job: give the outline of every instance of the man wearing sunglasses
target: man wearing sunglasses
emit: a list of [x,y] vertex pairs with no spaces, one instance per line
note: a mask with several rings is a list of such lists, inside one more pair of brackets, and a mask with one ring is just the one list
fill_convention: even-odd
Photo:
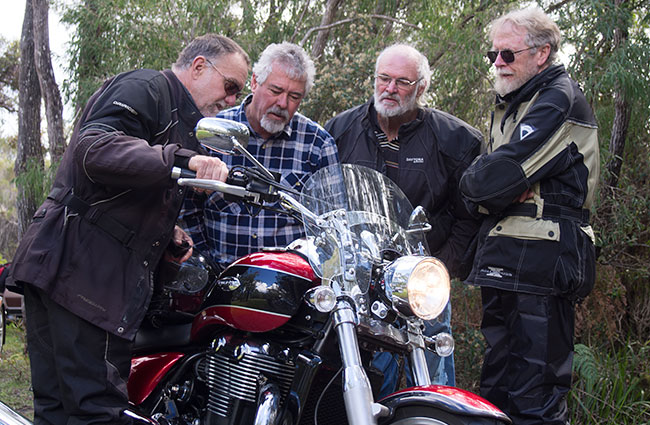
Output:
[[[298,107],[313,85],[315,70],[313,62],[300,46],[286,42],[270,45],[263,51],[253,70],[251,85],[252,93],[238,106],[219,113],[217,117],[230,119],[246,124],[251,132],[247,150],[270,171],[280,174],[281,183],[300,191],[305,181],[319,169],[338,162],[337,150],[333,139],[321,126],[298,112]],[[282,213],[256,208],[241,202],[229,202],[220,194],[215,193],[209,196],[195,193],[187,198],[180,219],[194,242],[194,247],[223,267],[243,256],[266,248],[285,247],[294,240],[304,236],[303,226],[296,220]],[[229,167],[242,165],[253,166],[251,162],[242,156],[225,155],[221,158]]]
[[233,41],[217,34],[208,34],[194,40],[182,51],[170,70],[141,69],[123,73],[107,80],[86,105],[58,169],[51,192],[35,214],[32,223],[25,233],[12,263],[10,281],[24,288],[27,332],[34,397],[34,424],[131,424],[120,412],[128,407],[127,380],[130,369],[132,341],[145,315],[152,293],[151,277],[172,238],[176,238],[175,224],[185,191],[171,177],[172,167],[178,166],[196,171],[198,178],[225,180],[228,170],[222,162],[205,154],[194,135],[194,127],[202,116],[214,114],[224,107],[235,103],[236,95],[247,79],[249,63],[248,55]]
[[[341,113],[328,122],[325,127],[336,140],[342,162],[366,166],[380,171],[398,184],[413,206],[421,205],[427,212],[433,229],[426,234],[429,247],[432,253],[443,261],[453,277],[465,278],[471,265],[470,243],[478,228],[478,222],[467,211],[457,188],[462,173],[478,154],[482,138],[479,132],[461,120],[443,112],[423,106],[423,98],[432,77],[427,58],[413,47],[401,43],[386,48],[377,58],[374,76],[374,96],[366,103]],[[433,383],[455,385],[454,357],[450,356],[442,361],[437,355],[427,352],[427,360]],[[387,353],[379,353],[372,364],[384,372],[385,377],[381,392],[382,397],[395,390],[397,384],[398,366],[393,356]],[[441,331],[450,332],[451,307],[449,303],[441,317],[428,323],[425,333],[432,335]]]
[[467,169],[460,182],[460,190],[485,218],[481,226],[474,266],[467,281],[481,286],[483,307],[482,330],[487,343],[481,378],[481,394],[509,415],[515,424],[564,424],[567,419],[566,397],[571,385],[574,320],[574,305],[589,293],[595,281],[594,233],[589,225],[589,210],[594,200],[599,173],[599,155],[596,122],[588,103],[576,83],[570,79],[563,66],[554,63],[562,39],[557,25],[537,7],[512,12],[494,21],[489,34],[493,47],[487,54],[495,69],[496,105],[484,154]]

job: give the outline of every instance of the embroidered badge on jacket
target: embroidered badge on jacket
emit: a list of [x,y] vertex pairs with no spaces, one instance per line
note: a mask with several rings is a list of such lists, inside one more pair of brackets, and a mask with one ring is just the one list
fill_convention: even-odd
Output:
[[522,140],[527,137],[535,131],[536,129],[532,126],[528,124],[521,124],[520,127],[520,140]]

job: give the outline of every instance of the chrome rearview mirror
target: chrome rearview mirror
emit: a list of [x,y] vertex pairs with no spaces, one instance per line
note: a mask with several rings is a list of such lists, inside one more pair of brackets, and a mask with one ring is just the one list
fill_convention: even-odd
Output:
[[239,146],[244,149],[248,146],[249,134],[248,127],[244,124],[239,122],[218,118],[211,117],[209,118],[202,118],[198,123],[195,130],[196,136],[199,142],[206,148],[227,154],[232,154],[239,150]]
[[269,178],[274,179],[274,176],[255,158],[246,149],[250,135],[248,128],[245,124],[235,121],[212,117],[206,117],[199,120],[195,129],[195,133],[198,140],[205,148],[224,154],[230,154],[241,153]]
[[422,206],[417,206],[410,215],[407,233],[426,232],[430,231],[432,228],[428,221],[426,212]]

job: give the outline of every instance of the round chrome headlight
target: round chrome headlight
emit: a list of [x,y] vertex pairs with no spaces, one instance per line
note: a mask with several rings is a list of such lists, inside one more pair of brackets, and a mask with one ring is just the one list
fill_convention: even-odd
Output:
[[403,314],[409,316],[414,314],[425,320],[431,320],[440,315],[449,300],[450,288],[450,279],[447,269],[441,261],[433,257],[405,256],[396,260],[388,266],[384,275],[387,293],[392,300],[394,307]]

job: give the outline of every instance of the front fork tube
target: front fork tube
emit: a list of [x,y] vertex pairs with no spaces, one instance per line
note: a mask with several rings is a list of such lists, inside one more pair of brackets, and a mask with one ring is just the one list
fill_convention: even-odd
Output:
[[374,402],[370,383],[362,364],[356,332],[356,325],[355,314],[348,302],[344,300],[340,300],[334,313],[334,325],[338,338],[343,370],[343,392],[348,422],[354,425],[376,425],[377,418],[388,414],[388,409],[384,406]]
[[414,381],[417,386],[424,386],[431,385],[431,380],[428,369],[425,356],[424,349],[417,347],[412,350],[410,355],[410,359],[412,367],[412,371],[414,376]]
[[425,356],[425,343],[421,332],[415,324],[409,323],[408,327],[409,337],[409,342],[412,348],[410,355],[410,360],[414,381],[417,386],[422,386],[431,385],[431,380]]

